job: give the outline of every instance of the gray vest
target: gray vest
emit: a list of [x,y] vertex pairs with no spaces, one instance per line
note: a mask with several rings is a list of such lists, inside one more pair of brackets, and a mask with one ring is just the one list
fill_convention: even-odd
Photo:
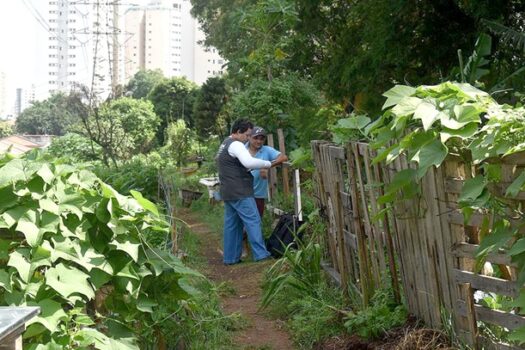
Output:
[[228,137],[221,145],[216,157],[216,161],[218,169],[220,184],[220,192],[223,200],[236,200],[251,197],[254,195],[253,188],[253,177],[248,169],[244,167],[238,159],[231,156],[228,152],[229,147],[234,140],[232,138]]

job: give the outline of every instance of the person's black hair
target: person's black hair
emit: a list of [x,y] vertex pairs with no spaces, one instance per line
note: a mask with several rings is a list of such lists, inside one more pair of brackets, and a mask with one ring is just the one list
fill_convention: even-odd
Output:
[[238,119],[232,124],[231,133],[233,134],[239,132],[243,133],[247,131],[249,129],[253,129],[253,124],[249,121],[246,119]]

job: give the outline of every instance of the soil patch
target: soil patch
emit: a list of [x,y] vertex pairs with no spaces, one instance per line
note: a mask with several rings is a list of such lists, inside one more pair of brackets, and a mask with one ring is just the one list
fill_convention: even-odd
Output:
[[417,319],[411,317],[403,327],[395,328],[389,331],[380,339],[373,341],[365,340],[355,335],[338,336],[327,339],[317,345],[314,350],[409,350],[433,350],[437,349],[448,350],[455,350],[456,348],[449,346],[449,340],[444,333],[438,330],[423,328],[418,327]]
[[224,266],[222,259],[222,246],[219,233],[198,220],[196,213],[186,210],[180,214],[190,226],[190,230],[199,237],[201,244],[201,252],[208,260],[207,268],[203,272],[206,276],[217,284],[226,283],[233,288],[231,295],[221,296],[221,303],[225,314],[240,313],[247,322],[246,326],[235,333],[235,342],[241,349],[282,350],[295,349],[281,321],[268,318],[262,313],[258,312],[258,308],[261,298],[261,290],[260,286],[264,269],[273,263],[272,260],[258,263],[248,262],[230,266]]

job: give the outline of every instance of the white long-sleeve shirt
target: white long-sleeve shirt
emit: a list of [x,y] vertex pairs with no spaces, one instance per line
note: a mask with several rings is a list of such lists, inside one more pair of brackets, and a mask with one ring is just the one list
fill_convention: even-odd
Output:
[[235,141],[231,143],[228,149],[229,155],[235,158],[239,159],[242,165],[248,169],[252,169],[269,168],[271,167],[271,162],[269,161],[259,159],[252,157],[245,145],[239,141]]

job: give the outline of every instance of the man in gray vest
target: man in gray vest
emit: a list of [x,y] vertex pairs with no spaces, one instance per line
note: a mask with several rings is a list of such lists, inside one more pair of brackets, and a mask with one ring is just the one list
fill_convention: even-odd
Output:
[[216,157],[220,183],[220,193],[224,202],[224,263],[228,265],[239,263],[242,251],[242,241],[243,227],[245,227],[251,247],[254,260],[258,261],[268,258],[271,254],[266,250],[262,234],[260,216],[258,212],[254,197],[252,169],[270,168],[273,164],[269,161],[253,158],[244,145],[251,134],[253,125],[250,121],[240,119],[234,122],[230,135],[221,145]]

